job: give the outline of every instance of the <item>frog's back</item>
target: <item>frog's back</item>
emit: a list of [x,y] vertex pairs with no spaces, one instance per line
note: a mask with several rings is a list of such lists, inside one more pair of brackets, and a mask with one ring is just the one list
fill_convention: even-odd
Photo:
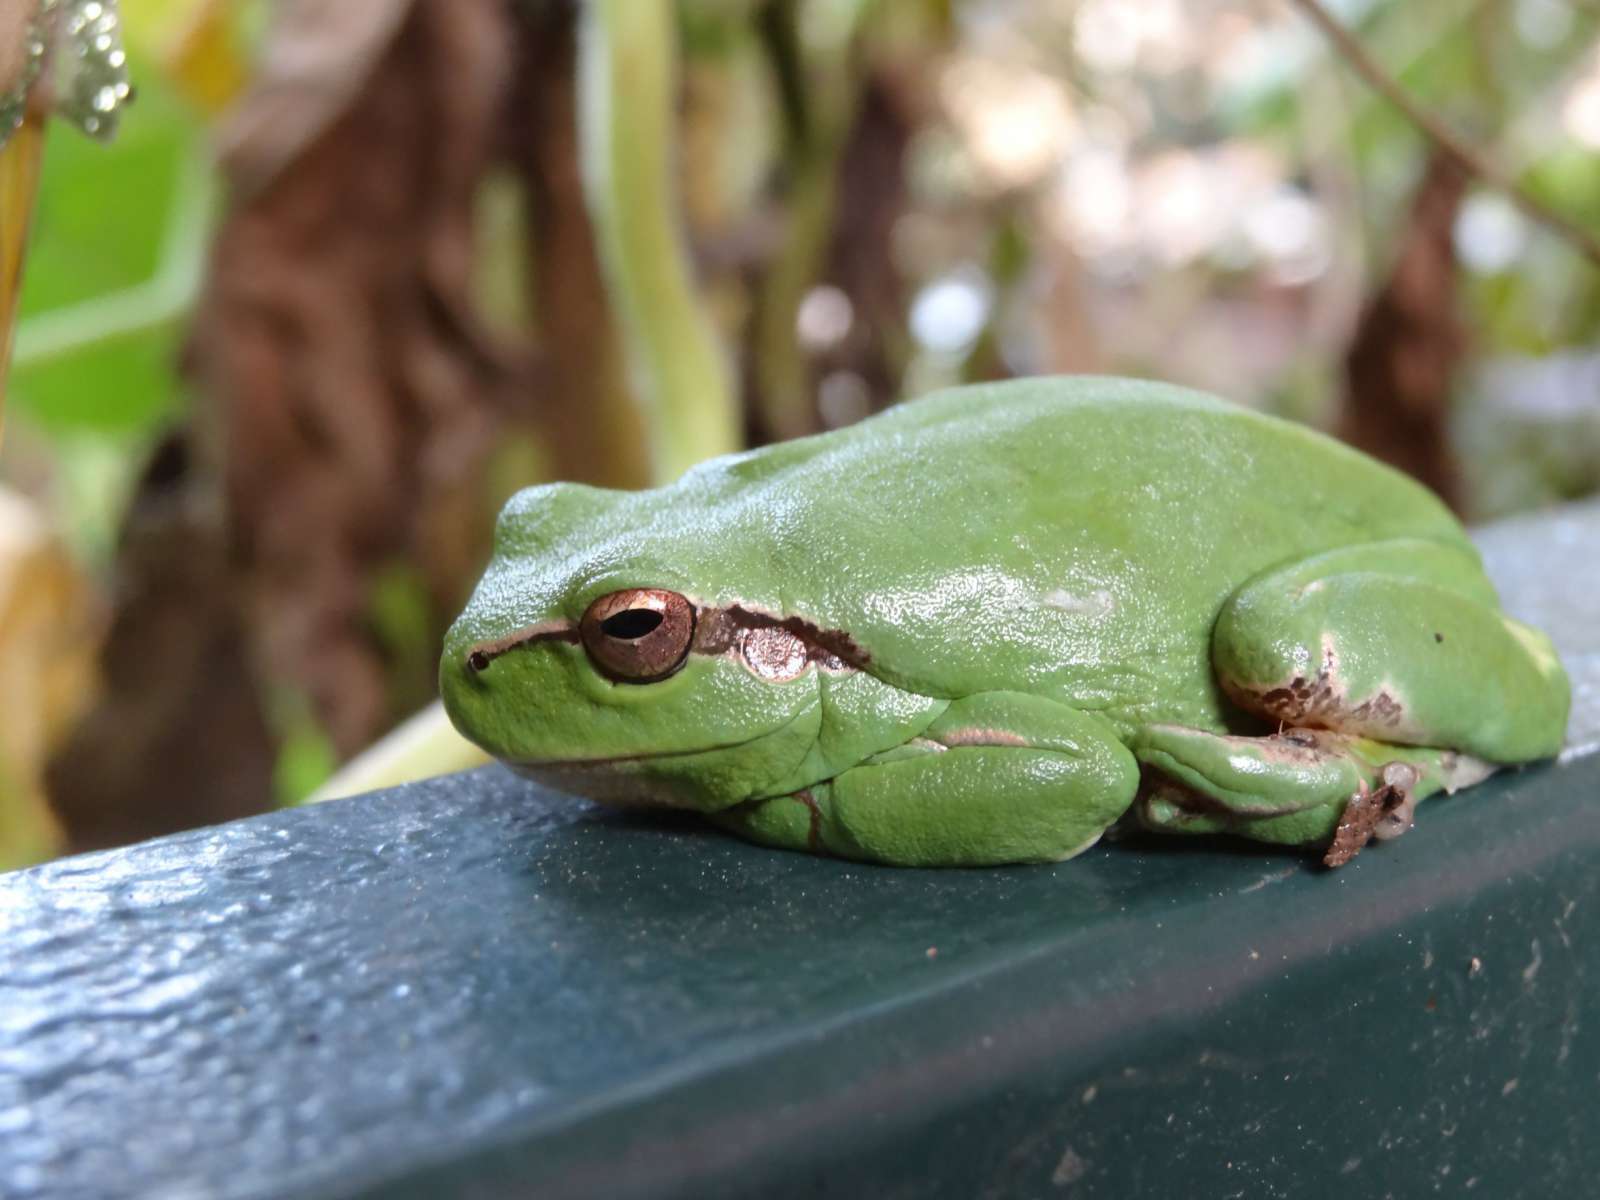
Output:
[[1159,692],[1199,687],[1215,613],[1234,588],[1270,567],[1328,548],[1409,536],[1468,545],[1458,524],[1438,500],[1412,480],[1319,434],[1180,387],[1131,380],[1078,377],[1020,381],[951,390],[911,402],[849,429],[708,465],[675,486],[695,514],[684,532],[701,543],[712,528],[716,544],[686,545],[712,591],[739,596],[742,577],[776,580],[770,595],[741,596],[849,632],[873,654],[875,672],[903,686],[951,696],[997,687],[1065,693],[1089,705],[1124,710]]
[[[1092,559],[1152,574],[1171,586],[1186,578],[1228,577],[1234,585],[1284,560],[1321,549],[1386,538],[1418,537],[1469,545],[1460,524],[1437,498],[1414,480],[1313,430],[1177,386],[1122,378],[1069,377],[1022,380],[952,389],[904,404],[835,434],[774,447],[770,468],[758,453],[751,458],[750,498],[772,513],[790,513],[806,544],[801,549],[824,565],[811,576],[815,587],[869,553],[881,588],[907,586],[933,569],[1062,570]],[[774,525],[775,551],[786,558],[787,522]]]

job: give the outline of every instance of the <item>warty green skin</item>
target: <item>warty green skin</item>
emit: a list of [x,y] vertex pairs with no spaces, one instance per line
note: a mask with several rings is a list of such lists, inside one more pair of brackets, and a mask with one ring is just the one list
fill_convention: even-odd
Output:
[[[440,685],[451,720],[489,753],[570,790],[608,800],[690,807],[765,843],[914,865],[1053,860],[1079,852],[1131,807],[1147,827],[1174,832],[1226,832],[1293,844],[1326,844],[1355,794],[1379,788],[1384,764],[1402,761],[1417,772],[1405,802],[1476,779],[1492,765],[1554,755],[1564,733],[1569,685],[1544,635],[1504,617],[1464,531],[1433,495],[1405,477],[1315,432],[1167,384],[1081,376],[975,386],[927,396],[840,431],[702,463],[667,488],[628,493],[555,483],[517,494],[498,520],[492,564],[445,642]],[[825,658],[782,682],[762,677],[736,652],[692,653],[677,673],[654,683],[617,683],[596,668],[575,638],[533,640],[472,671],[468,654],[532,628],[575,628],[592,601],[627,587],[684,594],[701,613],[738,606],[856,651],[848,664]],[[1286,725],[1321,730],[1293,741],[1273,735]]]

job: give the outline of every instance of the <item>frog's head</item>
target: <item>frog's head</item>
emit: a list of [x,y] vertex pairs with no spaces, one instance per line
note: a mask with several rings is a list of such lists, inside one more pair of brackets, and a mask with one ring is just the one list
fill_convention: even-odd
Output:
[[696,531],[695,506],[667,505],[661,493],[623,493],[560,483],[526,490],[510,501],[497,524],[493,559],[465,610],[446,636],[439,681],[446,710],[457,728],[486,751],[520,770],[595,799],[666,804],[712,811],[762,792],[794,770],[816,738],[819,721],[817,672],[850,669],[849,647],[753,605],[714,598],[705,574],[714,560],[724,572],[729,556],[705,548],[706,530]]

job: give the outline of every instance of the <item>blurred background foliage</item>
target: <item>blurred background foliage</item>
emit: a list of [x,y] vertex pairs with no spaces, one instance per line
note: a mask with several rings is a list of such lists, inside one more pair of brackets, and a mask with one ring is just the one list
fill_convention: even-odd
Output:
[[1600,8],[1584,0],[1327,0],[1362,55],[1481,160],[1472,168],[1369,87],[1297,0],[656,0],[121,0],[136,100],[109,148],[53,128],[46,140],[8,382],[0,512],[0,813],[35,830],[11,844],[101,846],[294,800],[431,696],[436,641],[480,568],[495,507],[517,486],[555,477],[639,487],[708,454],[837,426],[947,383],[1062,370],[1166,377],[1328,429],[1422,477],[1472,520],[1546,504],[1600,488],[1600,272],[1580,241],[1541,222],[1539,207],[1600,233]]

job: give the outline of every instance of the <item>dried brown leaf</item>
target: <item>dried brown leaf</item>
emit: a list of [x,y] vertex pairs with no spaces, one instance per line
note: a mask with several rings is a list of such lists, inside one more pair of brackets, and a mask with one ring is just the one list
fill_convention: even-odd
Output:
[[[375,579],[392,562],[415,563],[426,577],[434,619],[441,623],[482,551],[489,523],[482,496],[482,467],[507,414],[525,410],[536,388],[528,348],[500,345],[481,327],[470,300],[474,195],[496,152],[511,75],[514,42],[506,6],[489,0],[415,0],[354,93],[334,112],[328,89],[298,98],[289,80],[322,78],[343,45],[344,25],[330,46],[307,45],[310,29],[294,29],[296,72],[280,66],[280,81],[246,96],[227,143],[223,167],[242,185],[218,235],[202,311],[190,348],[192,372],[211,405],[231,557],[263,673],[307,693],[341,753],[358,750],[393,720],[394,681],[371,619]],[[276,125],[283,119],[300,132],[288,143]],[[362,26],[364,51],[374,39],[373,26]]]
[[45,800],[42,783],[47,759],[92,695],[96,620],[91,587],[30,502],[20,496],[0,489],[0,710],[6,717],[0,724],[0,870],[49,855],[58,847],[60,832]]
[[221,156],[228,162],[235,185],[247,193],[263,187],[356,104],[374,70],[414,7],[414,0],[280,0],[274,7],[274,23],[250,88],[219,134]]

